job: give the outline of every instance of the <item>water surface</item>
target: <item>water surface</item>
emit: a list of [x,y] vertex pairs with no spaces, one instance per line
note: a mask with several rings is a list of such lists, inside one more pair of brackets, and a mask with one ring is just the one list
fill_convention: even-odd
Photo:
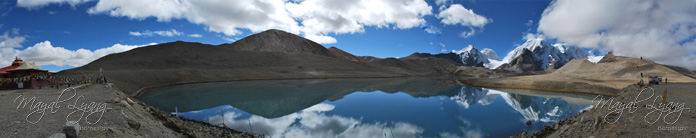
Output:
[[[500,89],[496,90],[456,84],[435,78],[394,78],[390,79],[332,79],[310,80],[278,80],[221,82],[180,85],[154,88],[138,98],[148,104],[169,112],[177,111],[180,116],[230,128],[264,134],[274,137],[505,137],[526,131],[535,132],[550,124],[572,116],[589,107],[593,96],[528,90]],[[525,125],[526,120],[533,121],[532,125]]]

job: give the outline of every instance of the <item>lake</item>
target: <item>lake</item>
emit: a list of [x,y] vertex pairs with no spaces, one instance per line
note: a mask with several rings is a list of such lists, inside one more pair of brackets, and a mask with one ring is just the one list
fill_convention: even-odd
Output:
[[[165,111],[175,113],[182,117],[206,122],[220,126],[226,126],[237,130],[258,133],[277,138],[282,137],[346,137],[351,138],[382,137],[506,137],[526,131],[535,132],[558,121],[575,115],[591,107],[593,95],[587,95],[515,89],[490,89],[457,84],[453,81],[444,80],[437,78],[388,78],[384,79],[327,79],[305,80],[267,80],[203,83],[179,85],[153,88],[139,97],[141,101]],[[531,125],[524,124],[528,120],[532,121]]]

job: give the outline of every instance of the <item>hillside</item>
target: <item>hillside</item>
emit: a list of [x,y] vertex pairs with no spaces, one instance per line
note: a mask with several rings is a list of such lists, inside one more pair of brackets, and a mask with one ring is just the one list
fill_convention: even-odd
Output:
[[231,44],[225,44],[217,46],[205,44],[180,41],[149,46],[141,47],[128,51],[105,56],[84,66],[59,72],[59,75],[70,76],[78,78],[84,75],[95,75],[102,68],[109,81],[114,83],[117,87],[126,93],[133,95],[145,88],[187,83],[244,80],[279,79],[351,78],[397,77],[416,76],[438,76],[451,73],[455,67],[444,60],[433,58],[402,59],[383,59],[375,58],[368,62],[354,61],[359,58],[354,56],[337,48],[332,52],[322,46],[293,34],[275,30],[270,30],[255,34]]
[[[647,84],[648,78],[648,74],[656,74],[668,79],[669,83],[687,83],[696,82],[693,78],[686,75],[694,73],[679,67],[671,67],[654,63],[650,60],[616,56],[610,53],[597,63],[590,62],[585,59],[575,59],[551,73],[539,75],[522,76],[502,78],[482,79],[464,79],[459,82],[476,86],[517,88],[545,90],[575,92],[613,95],[617,95],[618,91],[629,85],[639,82],[641,71],[644,75],[644,80]],[[673,70],[677,68],[680,72]]]

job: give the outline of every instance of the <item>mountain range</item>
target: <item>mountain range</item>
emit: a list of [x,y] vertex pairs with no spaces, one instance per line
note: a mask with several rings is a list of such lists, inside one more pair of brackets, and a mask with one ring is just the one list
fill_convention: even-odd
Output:
[[84,76],[98,74],[103,68],[103,74],[107,76],[109,82],[114,82],[121,91],[135,95],[146,88],[176,84],[221,81],[283,79],[355,78],[405,77],[412,76],[437,76],[449,74],[455,70],[456,66],[443,59],[430,57],[414,58],[378,58],[366,56],[359,57],[334,47],[328,49],[312,41],[296,35],[278,30],[272,29],[243,38],[231,44],[213,45],[180,41],[136,48],[125,52],[107,55],[83,66],[58,72],[59,75],[68,76],[79,78]]
[[[542,71],[548,69],[558,69],[573,59],[587,59],[589,58],[596,62],[602,57],[600,56],[589,55],[591,51],[586,51],[581,48],[572,46],[568,46],[564,44],[557,44],[551,45],[546,41],[542,39],[529,39],[523,44],[517,47],[507,54],[505,58],[501,60],[493,49],[485,48],[480,51],[476,48],[470,45],[462,50],[454,50],[449,53],[436,54],[422,53],[414,53],[408,57],[432,57],[445,59],[449,62],[458,66],[483,67],[491,69],[506,70],[514,72],[533,71]],[[529,51],[531,53],[526,56],[528,57],[523,56],[525,51]],[[505,68],[497,69],[502,66]],[[525,67],[517,67],[518,65]]]

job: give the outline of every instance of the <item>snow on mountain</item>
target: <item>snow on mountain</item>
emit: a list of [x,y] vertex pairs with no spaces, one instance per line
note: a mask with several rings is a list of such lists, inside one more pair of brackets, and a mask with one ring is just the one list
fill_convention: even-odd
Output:
[[591,50],[589,51],[588,52],[588,57],[587,55],[588,61],[589,61],[593,63],[597,63],[605,56],[595,56],[593,51]]
[[458,55],[460,60],[463,64],[465,66],[479,66],[479,64],[483,65],[484,64],[489,63],[489,59],[477,49],[470,45],[469,46],[463,49],[456,51],[458,50],[452,50],[452,52]]
[[484,56],[485,57],[489,59],[498,60],[500,60],[497,54],[493,50],[488,48],[484,48],[484,49],[480,51]]
[[559,68],[573,59],[582,58],[588,58],[588,53],[582,49],[577,47],[572,46],[568,46],[564,44],[556,44],[552,45],[542,39],[536,38],[538,39],[530,39],[507,54],[507,55],[502,61],[502,63],[508,63],[520,55],[521,55],[525,48],[533,52],[536,58],[540,64],[542,69],[547,69],[549,65],[553,65],[553,68]]
[[484,64],[484,68],[485,67],[489,69],[493,69],[497,68],[503,64],[505,63],[501,60],[499,60],[489,59],[489,63]]

